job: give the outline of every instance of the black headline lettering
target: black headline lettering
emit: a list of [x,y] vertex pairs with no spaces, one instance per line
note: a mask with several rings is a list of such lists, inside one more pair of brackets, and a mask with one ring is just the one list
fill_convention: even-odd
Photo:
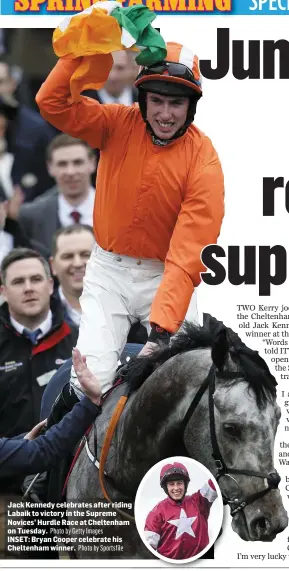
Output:
[[289,214],[289,181],[284,185],[284,177],[278,177],[275,179],[272,177],[264,177],[263,180],[263,216],[275,216],[275,189],[285,188],[285,208]]
[[[248,41],[248,50],[245,50],[245,42],[242,40],[234,40],[230,41],[230,28],[217,28],[217,56],[216,67],[212,67],[212,60],[200,60],[200,69],[203,76],[212,80],[218,80],[224,78],[232,67],[232,74],[237,80],[250,79],[275,79],[276,65],[275,59],[277,53],[279,56],[279,72],[276,76],[281,79],[289,79],[289,41],[283,39],[262,41],[253,39]],[[248,51],[248,56],[245,56],[245,51]],[[230,61],[230,52],[232,56]]]
[[[235,245],[228,245],[227,264],[227,273],[219,258],[226,258],[226,252],[220,245],[210,244],[203,249],[201,256],[202,262],[211,273],[207,272],[202,272],[201,277],[204,283],[208,285],[220,285],[228,276],[228,281],[233,285],[237,286],[242,284],[247,285],[259,285],[259,296],[269,296],[271,293],[271,285],[282,285],[287,280],[287,252],[285,247],[281,245],[267,246],[258,246],[248,245],[244,246],[244,261],[240,261],[240,247]],[[275,191],[282,192],[278,189],[283,189],[285,196],[284,205],[287,212],[289,213],[289,181],[284,184],[284,177],[263,177],[263,216],[275,216]]]
[[[280,245],[276,245],[272,247],[268,246],[244,246],[244,273],[240,272],[240,246],[228,246],[228,280],[232,285],[251,284],[256,284],[256,251],[258,250],[259,255],[258,274],[259,296],[269,296],[271,293],[271,284],[276,285],[281,285],[286,281],[287,267],[287,260],[286,249]],[[226,257],[225,250],[220,246],[211,244],[203,249],[201,258],[203,263],[214,275],[210,273],[201,273],[202,281],[209,285],[219,285],[226,279],[226,271],[222,265],[216,258]],[[274,272],[270,272],[273,264]]]

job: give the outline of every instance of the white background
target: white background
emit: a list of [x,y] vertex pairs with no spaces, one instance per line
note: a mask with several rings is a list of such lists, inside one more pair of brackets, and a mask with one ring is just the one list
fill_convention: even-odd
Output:
[[[262,176],[289,178],[288,144],[289,128],[288,101],[288,80],[236,80],[230,71],[225,78],[217,81],[204,80],[204,96],[198,107],[196,123],[212,140],[219,154],[225,175],[226,197],[226,214],[218,244],[226,250],[228,245],[271,245],[280,244],[287,248],[289,239],[288,214],[285,209],[284,190],[279,190],[274,217],[262,218]],[[201,59],[212,59],[214,65],[216,54],[216,27],[230,27],[232,39],[244,40],[246,48],[248,40],[277,40],[283,38],[289,40],[289,18],[278,16],[191,16],[158,16],[153,25],[160,28],[165,40],[178,41],[192,47]],[[212,314],[237,331],[236,304],[288,304],[288,282],[281,286],[273,286],[271,297],[258,298],[258,286],[233,286],[226,280],[222,285],[213,287],[202,284],[198,289],[199,309]],[[226,529],[216,547],[216,560],[209,565],[240,567],[241,563],[236,558],[237,551],[248,554],[269,553],[287,553],[287,540],[289,528],[279,535],[273,543],[245,543],[231,530],[228,516]],[[0,27],[55,27],[64,17],[0,17]],[[41,562],[41,566],[79,567],[79,562],[70,561],[52,562]],[[254,338],[249,341],[243,337],[247,344],[264,355],[260,339]],[[151,566],[157,567],[155,563],[135,561],[129,565],[136,567]],[[266,566],[289,568],[287,563],[266,561]],[[39,562],[27,561],[20,564],[28,568],[39,567]],[[98,567],[97,562],[86,561],[81,567]],[[243,563],[244,566],[265,566],[249,560]],[[5,568],[15,566],[15,561],[5,561]],[[128,564],[120,561],[117,566],[127,568]],[[288,511],[288,500],[284,496],[284,504]],[[281,476],[285,477],[285,471],[280,469]],[[204,565],[201,561],[192,566]],[[168,566],[160,561],[159,566]],[[0,561],[0,568],[4,566]]]

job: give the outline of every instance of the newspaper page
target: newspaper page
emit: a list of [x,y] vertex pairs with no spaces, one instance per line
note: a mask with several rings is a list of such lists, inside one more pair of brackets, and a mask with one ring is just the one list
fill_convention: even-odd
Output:
[[[180,62],[190,68],[192,51],[199,59],[203,95],[198,102],[194,123],[212,142],[223,169],[225,184],[225,213],[216,243],[207,242],[200,255],[203,263],[201,282],[195,290],[198,315],[201,326],[210,316],[227,326],[208,342],[174,356],[153,373],[158,390],[139,405],[136,391],[125,406],[118,423],[127,415],[120,433],[117,425],[101,471],[96,463],[106,431],[98,425],[96,447],[94,436],[89,435],[71,472],[63,495],[56,489],[42,502],[20,497],[2,500],[2,552],[0,568],[75,568],[156,568],[168,566],[218,568],[289,568],[289,531],[287,514],[289,506],[289,309],[287,271],[289,192],[288,153],[289,5],[287,0],[130,0],[119,4],[123,9],[143,5],[157,15],[152,24],[166,42],[176,42],[185,46]],[[1,0],[1,49],[16,73],[35,76],[38,90],[57,61],[52,44],[53,29],[66,30],[75,16],[85,10],[90,13],[93,3],[89,0]],[[106,429],[117,402],[124,395],[120,384],[115,402],[102,409]],[[180,388],[187,392],[181,407],[171,385],[179,377]],[[209,376],[211,370],[214,377],[196,403],[197,390]],[[160,120],[163,133],[170,128],[170,117]],[[169,393],[176,403],[165,416]],[[185,548],[193,541],[199,542],[195,552]],[[184,146],[184,169],[190,159]],[[199,187],[206,164],[194,184]],[[182,193],[180,180],[174,180],[177,192]],[[208,512],[191,512],[191,505]],[[185,380],[192,383],[191,392],[185,387]],[[199,240],[192,230],[191,241]],[[205,208],[201,198],[197,209]],[[112,2],[102,2],[106,10]],[[186,252],[187,244],[178,244]],[[213,175],[210,184],[216,188]]]

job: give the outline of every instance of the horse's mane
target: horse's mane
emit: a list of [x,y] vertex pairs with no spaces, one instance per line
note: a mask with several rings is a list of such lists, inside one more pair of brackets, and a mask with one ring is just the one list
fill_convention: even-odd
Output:
[[[250,388],[254,391],[258,405],[262,406],[269,400],[276,399],[276,387],[277,383],[263,358],[255,351],[249,348],[245,345],[234,331],[227,327],[220,321],[208,314],[204,314],[203,322],[203,326],[197,325],[191,322],[184,322],[182,330],[175,335],[172,339],[170,345],[165,347],[161,345],[148,356],[132,358],[124,369],[124,376],[129,385],[130,391],[133,391],[140,387],[143,383],[156,369],[170,358],[182,353],[196,349],[212,347],[212,357],[214,352],[214,345],[218,336],[222,332],[226,332],[226,343],[229,342],[228,350],[232,359],[237,365],[248,384],[248,388]],[[232,382],[224,379],[224,384]]]

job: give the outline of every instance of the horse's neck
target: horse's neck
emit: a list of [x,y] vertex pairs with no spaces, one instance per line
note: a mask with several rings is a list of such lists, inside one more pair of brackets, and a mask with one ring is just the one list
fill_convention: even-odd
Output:
[[134,488],[138,486],[140,479],[140,474],[144,475],[151,466],[162,459],[171,456],[184,454],[182,421],[195,395],[206,378],[212,362],[209,349],[203,349],[194,351],[175,357],[178,361],[178,368],[172,359],[156,370],[139,390],[129,403],[118,427],[117,433],[118,445],[118,453],[112,468],[115,477]]

